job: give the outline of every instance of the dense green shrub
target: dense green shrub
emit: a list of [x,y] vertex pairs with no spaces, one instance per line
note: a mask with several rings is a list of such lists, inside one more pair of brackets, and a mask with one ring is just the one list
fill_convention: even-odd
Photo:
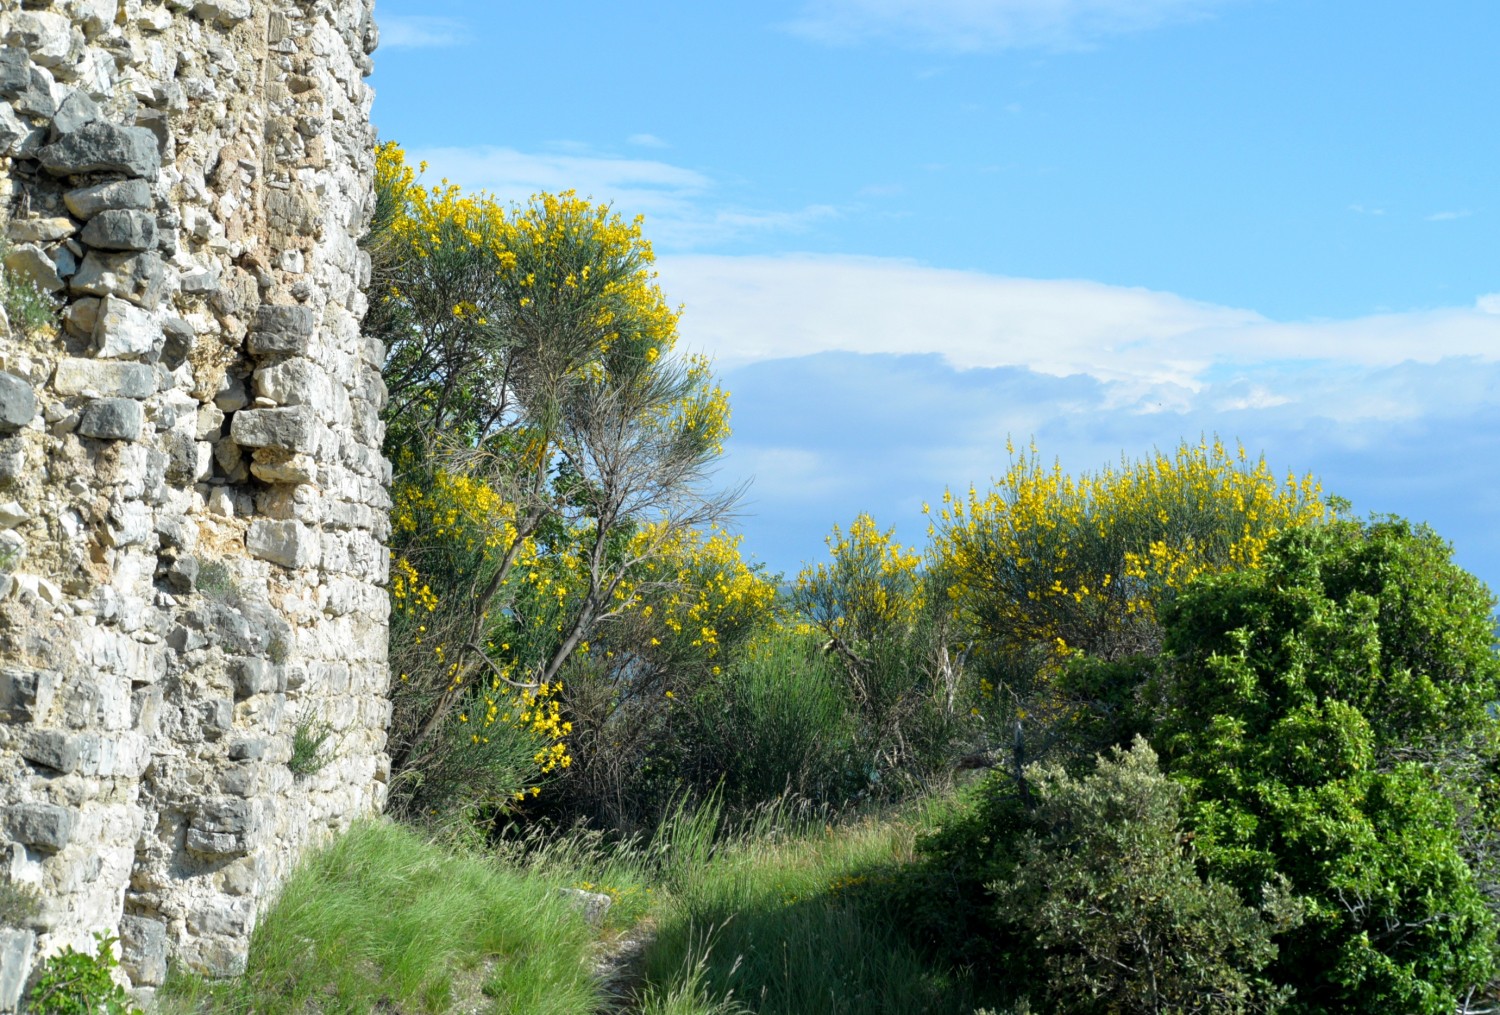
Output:
[[1017,844],[1014,875],[992,885],[1000,918],[1031,934],[1045,954],[1045,986],[1032,1000],[1047,999],[1051,1011],[1129,1013],[1194,1012],[1235,1013],[1275,1010],[1287,993],[1258,974],[1277,953],[1271,935],[1298,923],[1301,910],[1279,885],[1266,884],[1258,906],[1245,905],[1231,886],[1198,873],[1191,844],[1184,845],[1179,819],[1181,787],[1159,772],[1155,753],[1139,738],[1131,750],[1099,757],[1095,773],[1076,780],[1059,767],[1033,770],[1035,805],[1027,832]]
[[1289,532],[1269,544],[1261,569],[1207,579],[1186,591],[1164,615],[1172,671],[1163,739],[1170,771],[1190,790],[1185,815],[1209,870],[1248,894],[1273,877],[1284,876],[1309,908],[1306,923],[1283,936],[1272,975],[1297,989],[1293,1012],[1446,1013],[1493,978],[1496,966],[1494,887],[1480,882],[1491,873],[1496,812],[1483,776],[1494,771],[1495,701],[1500,698],[1500,665],[1494,649],[1493,598],[1482,584],[1452,563],[1449,548],[1430,531],[1397,519],[1366,523],[1346,522]]

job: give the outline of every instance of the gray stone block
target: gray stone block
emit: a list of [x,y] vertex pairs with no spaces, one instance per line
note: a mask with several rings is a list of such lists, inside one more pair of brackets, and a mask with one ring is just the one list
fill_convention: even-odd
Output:
[[14,218],[7,228],[7,236],[15,242],[46,244],[65,239],[77,231],[77,226],[68,216]]
[[252,556],[291,568],[302,568],[315,566],[321,558],[321,543],[317,532],[294,520],[278,521],[258,518],[251,525],[246,537],[246,548]]
[[80,237],[85,244],[98,249],[138,251],[149,250],[157,245],[157,225],[154,216],[144,211],[120,209],[102,210],[89,220]]
[[143,363],[75,358],[67,358],[59,360],[52,382],[52,389],[62,396],[90,393],[100,396],[139,399],[147,398],[157,390],[157,379],[155,369]]
[[316,328],[316,318],[312,308],[301,306],[261,306],[257,311],[248,339],[248,347],[254,355],[279,354],[306,355]]
[[159,361],[170,370],[175,370],[185,362],[192,349],[195,333],[191,325],[181,318],[173,316],[161,320],[164,341]]
[[13,805],[5,810],[5,826],[11,839],[31,847],[52,851],[60,850],[70,842],[76,819],[75,811],[58,805],[39,803]]
[[47,729],[32,731],[21,748],[21,755],[28,761],[64,774],[77,771],[85,757],[98,755],[97,739],[84,734],[74,735],[64,730]]
[[284,678],[279,667],[268,660],[260,658],[242,658],[236,662],[233,671],[237,698],[247,698],[257,694],[285,690]]
[[34,62],[49,67],[56,67],[65,62],[72,51],[73,39],[71,20],[64,14],[47,11],[26,10],[12,15],[6,27],[5,41],[26,51]]
[[160,301],[164,282],[164,270],[159,256],[155,251],[113,253],[100,251],[90,251],[85,257],[77,272],[70,280],[70,290],[75,293],[95,296],[118,295],[148,310],[155,310]]
[[88,220],[102,212],[112,210],[149,210],[153,203],[149,184],[145,180],[134,179],[122,181],[115,181],[72,190],[64,194],[64,203],[72,214],[82,220]]
[[28,137],[32,129],[28,123],[21,119],[9,103],[0,102],[0,155],[14,154],[20,143]]
[[235,413],[230,430],[231,439],[240,446],[257,448],[266,447],[298,452],[310,452],[315,449],[317,437],[317,417],[309,406],[294,406],[283,408],[241,410]]
[[232,27],[250,16],[252,9],[250,0],[197,0],[192,5],[192,13],[197,17],[207,22],[212,22],[224,28]]
[[98,106],[90,96],[80,90],[73,90],[59,105],[51,126],[54,137],[76,132],[86,124],[99,120],[102,114]]
[[135,440],[139,437],[144,427],[145,419],[144,409],[141,403],[132,399],[116,398],[102,398],[89,403],[80,413],[76,430],[82,436],[100,439]]
[[[17,111],[26,116],[50,120],[57,113],[57,106],[53,93],[54,77],[46,68],[31,64],[27,71],[27,85],[13,95],[13,103]],[[46,128],[38,128],[34,135],[43,143],[47,136]]]
[[8,372],[0,372],[0,433],[12,433],[28,424],[36,416],[36,404],[35,393],[29,381]]
[[11,722],[39,722],[45,720],[53,708],[61,681],[58,672],[51,670],[12,667],[0,670],[0,715],[7,716]]
[[23,991],[30,973],[36,937],[34,931],[0,928],[0,1011],[18,1011]]
[[57,266],[53,259],[37,244],[22,244],[13,248],[5,255],[4,262],[6,268],[16,274],[20,279],[31,282],[46,292],[55,292],[63,288],[64,283],[58,273]]
[[[111,295],[104,297],[97,313],[93,337],[97,353],[102,359],[125,358],[155,358],[164,344],[165,338],[159,322],[155,316],[120,297]],[[111,213],[105,212],[93,221],[98,221]]]
[[244,836],[236,833],[213,832],[191,826],[187,832],[185,844],[188,850],[205,856],[220,857],[242,855],[249,851]]
[[0,47],[0,96],[12,97],[25,90],[29,83],[30,63],[26,51],[18,47]]
[[139,916],[128,915],[121,918],[119,932],[121,966],[136,986],[157,986],[164,982],[167,971],[167,942],[166,925],[161,921]]
[[96,120],[62,136],[59,140],[43,147],[38,154],[43,168],[53,175],[66,176],[100,172],[116,172],[131,177],[153,179],[160,170],[160,154],[156,136],[148,129],[141,127],[127,127]]

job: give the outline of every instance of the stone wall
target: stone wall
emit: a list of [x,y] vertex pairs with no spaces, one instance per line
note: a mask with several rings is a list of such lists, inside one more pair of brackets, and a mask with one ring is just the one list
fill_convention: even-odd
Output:
[[127,976],[145,996],[163,978],[167,958],[216,975],[242,970],[253,921],[306,844],[383,805],[385,787],[388,464],[381,457],[382,349],[360,334],[369,266],[357,243],[372,212],[373,141],[368,119],[372,0],[0,0],[0,215],[9,277],[32,279],[58,301],[55,327],[0,323],[0,891],[35,890],[42,910],[0,928],[0,1012],[12,1007],[39,960],[67,945],[91,950],[93,931],[118,933]]

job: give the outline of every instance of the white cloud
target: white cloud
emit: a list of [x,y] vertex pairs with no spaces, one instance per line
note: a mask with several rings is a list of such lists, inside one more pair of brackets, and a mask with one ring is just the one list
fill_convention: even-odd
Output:
[[428,162],[428,179],[446,178],[468,190],[484,190],[504,202],[523,202],[535,193],[576,190],[581,196],[612,204],[625,218],[646,215],[650,237],[659,249],[689,250],[753,235],[803,232],[815,223],[839,214],[835,207],[822,203],[792,210],[743,208],[728,204],[718,192],[718,183],[706,174],[658,160],[590,154],[586,146],[557,141],[554,152],[533,153],[492,146],[415,149],[406,153],[409,163]]
[[1086,48],[1106,37],[1145,30],[1167,24],[1206,17],[1234,0],[808,0],[799,16],[785,26],[790,32],[827,44],[851,44],[878,38],[929,49],[964,52],[1025,48],[1060,50]]
[[1476,300],[1475,306],[1478,311],[1489,314],[1496,315],[1500,315],[1500,293],[1490,293],[1479,296]]
[[[1015,366],[1054,376],[1082,374],[1116,385],[1117,398],[1168,407],[1211,383],[1211,372],[1274,362],[1382,367],[1407,361],[1430,363],[1456,356],[1500,360],[1500,297],[1482,297],[1477,307],[1381,314],[1340,321],[1277,322],[1249,310],[1194,301],[1171,293],[1078,280],[1037,280],[931,268],[903,260],[834,256],[741,257],[686,255],[662,258],[658,266],[669,299],[688,305],[682,328],[686,344],[710,354],[724,367],[827,351],[900,354],[935,353],[959,369]],[[1276,392],[1256,396],[1262,403]]]
[[671,146],[668,143],[660,138],[648,133],[639,133],[630,135],[627,139],[627,143],[640,147],[657,148],[667,148]]
[[1426,216],[1425,220],[1431,222],[1452,221],[1469,217],[1474,213],[1466,208],[1462,210],[1450,210],[1440,211]]
[[386,15],[376,19],[380,30],[380,49],[445,47],[462,44],[466,37],[466,26],[460,20],[444,17],[409,15]]

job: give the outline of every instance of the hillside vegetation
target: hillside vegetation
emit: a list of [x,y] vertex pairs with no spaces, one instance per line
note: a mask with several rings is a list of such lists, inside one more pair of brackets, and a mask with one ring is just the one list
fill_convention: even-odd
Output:
[[[1066,475],[1035,448],[1014,449],[993,487],[940,495],[926,546],[904,547],[867,514],[831,527],[826,554],[792,577],[766,573],[726,526],[737,497],[709,484],[729,431],[729,402],[707,362],[677,352],[677,314],[657,285],[642,225],[567,193],[508,207],[447,185],[426,187],[393,144],[381,147],[370,333],[387,344],[387,452],[392,461],[392,810],[309,859],[256,930],[248,975],[227,986],[176,978],[162,997],[168,1010],[270,1012],[1024,1013],[1475,1013],[1500,1010],[1499,675],[1493,597],[1427,528],[1394,518],[1357,519],[1310,476],[1279,477],[1243,448],[1205,437],[1082,475]],[[588,922],[572,888],[611,897],[603,923]]]

